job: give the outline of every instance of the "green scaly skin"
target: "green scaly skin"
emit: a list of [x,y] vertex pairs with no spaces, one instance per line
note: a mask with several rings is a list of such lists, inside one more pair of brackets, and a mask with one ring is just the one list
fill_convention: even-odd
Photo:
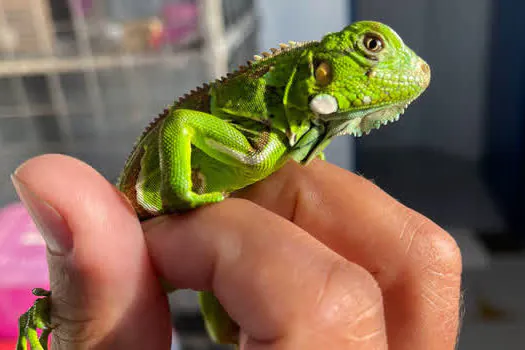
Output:
[[[360,136],[387,123],[398,120],[404,109],[426,89],[430,81],[430,67],[403,43],[402,39],[388,26],[375,22],[357,22],[338,32],[328,34],[319,42],[281,44],[280,49],[273,49],[272,54],[266,53],[224,78],[205,85],[186,95],[152,122],[137,142],[118,181],[118,187],[131,201],[141,221],[160,215],[189,210],[204,205],[222,201],[231,193],[263,179],[279,169],[290,159],[306,165],[315,157],[324,157],[322,151],[334,137],[346,134]],[[209,334],[216,342],[238,344],[238,327],[211,292],[200,292],[201,307]],[[46,349],[47,345],[35,340],[36,329],[46,329],[45,337],[49,332],[49,296],[45,296],[36,302],[47,306],[42,308],[37,304],[21,317],[20,342],[18,349],[25,349],[25,339],[29,338],[32,349]]]

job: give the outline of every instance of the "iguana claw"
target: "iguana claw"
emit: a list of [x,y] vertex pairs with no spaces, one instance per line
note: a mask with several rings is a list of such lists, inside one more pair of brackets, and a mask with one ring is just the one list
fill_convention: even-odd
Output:
[[[19,333],[16,350],[28,350],[27,344],[29,341],[30,349],[33,350],[48,350],[48,339],[53,327],[52,326],[50,320],[50,300],[51,292],[40,288],[37,288],[32,291],[33,295],[40,297],[33,304],[26,313],[20,316],[19,321]],[[42,330],[40,336],[38,334],[38,330]]]

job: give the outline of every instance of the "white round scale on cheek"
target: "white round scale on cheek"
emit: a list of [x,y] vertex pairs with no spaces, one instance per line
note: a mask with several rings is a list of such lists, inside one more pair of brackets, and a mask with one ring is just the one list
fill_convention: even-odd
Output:
[[336,98],[330,95],[326,94],[319,94],[312,99],[310,103],[310,107],[311,111],[317,114],[324,115],[331,114],[337,112],[338,108],[338,104]]

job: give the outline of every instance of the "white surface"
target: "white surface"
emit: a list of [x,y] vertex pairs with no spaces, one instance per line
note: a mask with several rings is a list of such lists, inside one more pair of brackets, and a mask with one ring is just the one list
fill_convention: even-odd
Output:
[[350,23],[348,5],[350,1],[344,0],[316,1],[317,0],[258,0],[256,2],[259,10],[260,18],[260,50],[265,51],[281,42],[296,41],[307,41],[320,39],[325,33],[338,31]]

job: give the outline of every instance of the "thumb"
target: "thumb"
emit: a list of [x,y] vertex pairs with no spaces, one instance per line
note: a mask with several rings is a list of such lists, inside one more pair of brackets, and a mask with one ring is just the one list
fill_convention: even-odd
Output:
[[52,341],[52,349],[124,349],[169,348],[171,332],[168,303],[149,260],[140,224],[127,202],[112,185],[86,164],[72,158],[58,155],[46,155],[29,160],[18,169],[13,176],[13,182],[21,199],[29,211],[47,244],[51,291],[51,322],[54,327]]

